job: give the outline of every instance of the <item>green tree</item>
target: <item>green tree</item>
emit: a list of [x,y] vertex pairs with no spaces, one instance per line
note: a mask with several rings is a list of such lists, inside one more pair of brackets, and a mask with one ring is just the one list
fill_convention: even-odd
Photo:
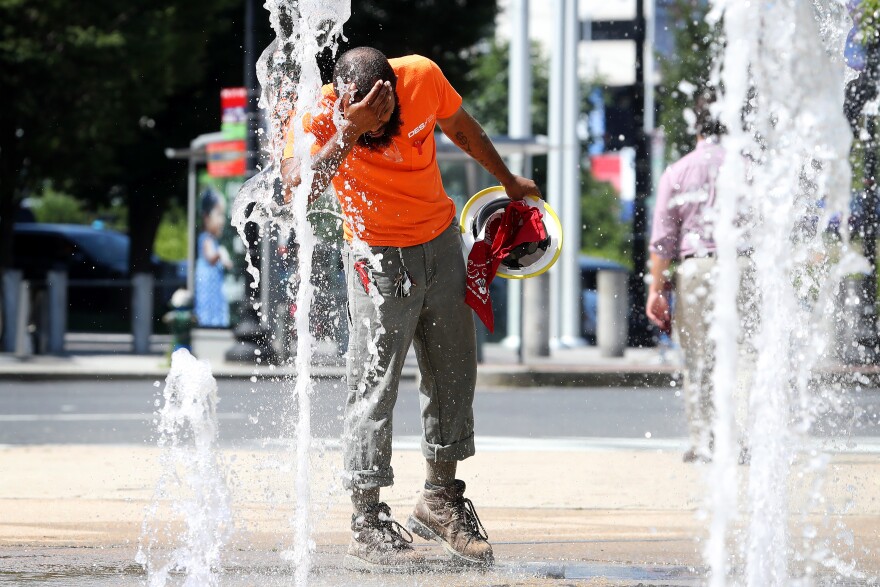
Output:
[[[492,37],[498,9],[496,0],[457,0],[453,2],[437,0],[414,1],[410,0],[362,0],[352,3],[352,15],[342,28],[347,40],[341,43],[341,49],[365,45],[373,46],[391,58],[416,53],[430,58],[439,64],[450,81],[463,95],[472,88],[467,75],[473,58],[478,52],[479,41]],[[332,69],[332,60],[328,51],[321,60],[325,81],[329,81],[329,73]]]
[[31,208],[37,221],[48,223],[62,223],[85,224],[91,220],[89,213],[85,210],[82,202],[72,196],[58,191],[47,185],[40,196],[31,200]]
[[[135,269],[147,267],[157,229],[169,201],[185,194],[185,166],[164,157],[166,147],[186,145],[195,136],[219,128],[219,89],[242,84],[243,60],[242,52],[244,0],[134,0],[118,3],[102,0],[73,6],[63,0],[0,0],[0,94],[6,98],[0,112],[0,268],[11,266],[11,225],[18,202],[47,181],[95,209],[112,201],[123,201],[129,213],[128,226],[132,241],[130,265]],[[440,62],[450,80],[465,92],[469,58],[479,40],[491,34],[497,12],[496,0],[459,0],[455,3],[373,0],[357,3],[345,30],[348,45],[372,44],[390,56],[418,52]],[[258,10],[255,31],[259,51],[271,41],[268,14]],[[325,54],[325,72],[331,61]]]
[[[465,105],[468,110],[490,134],[507,134],[508,122],[509,70],[509,42],[494,40],[488,43],[472,64],[466,76],[466,85],[473,89],[465,95]],[[548,127],[547,110],[549,87],[548,59],[543,55],[539,43],[532,43],[530,49],[532,68],[531,74],[532,84],[531,114],[533,133],[537,135],[546,135]]]
[[657,99],[659,110],[658,123],[663,129],[666,141],[666,160],[675,160],[695,147],[696,137],[685,116],[687,112],[692,112],[695,90],[704,86],[709,82],[714,57],[717,53],[720,36],[720,28],[711,26],[705,21],[710,5],[703,0],[665,0],[668,20],[672,25],[673,48],[669,55],[657,54],[662,81],[657,90]]
[[[179,136],[191,137],[199,131],[204,119],[192,106],[199,87],[205,80],[210,44],[231,25],[223,16],[238,0],[171,2],[139,0],[117,3],[101,0],[73,5],[62,0],[0,0],[0,94],[6,99],[0,111],[0,268],[11,266],[11,226],[18,201],[48,179],[60,190],[85,201],[109,202],[115,194],[127,198],[132,215],[132,265],[144,267],[149,261],[152,238],[172,183],[184,180],[180,165],[165,161],[164,149]],[[213,128],[218,114],[212,112]],[[215,103],[217,89],[211,88]],[[186,102],[191,108],[178,108]]]
[[588,171],[584,170],[581,175],[582,188],[581,201],[581,210],[582,236],[581,249],[583,253],[616,261],[626,266],[632,266],[631,247],[632,227],[630,223],[625,223],[620,220],[621,211],[620,198],[612,184],[596,180]]
[[188,231],[186,213],[185,209],[177,203],[172,203],[165,211],[156,233],[154,248],[156,255],[163,260],[174,261],[187,259]]

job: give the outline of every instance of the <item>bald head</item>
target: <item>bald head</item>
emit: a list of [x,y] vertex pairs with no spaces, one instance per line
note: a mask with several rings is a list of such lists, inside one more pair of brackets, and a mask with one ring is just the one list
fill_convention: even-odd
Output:
[[393,88],[396,84],[396,76],[387,58],[382,52],[370,47],[357,47],[342,54],[337,61],[333,73],[333,83],[337,94],[342,94],[341,90],[349,84],[355,83],[357,90],[353,98],[355,102],[363,98],[378,80],[390,81]]

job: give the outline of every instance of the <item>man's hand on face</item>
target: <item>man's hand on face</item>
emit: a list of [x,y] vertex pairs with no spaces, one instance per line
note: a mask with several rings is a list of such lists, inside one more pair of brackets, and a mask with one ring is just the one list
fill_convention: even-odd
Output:
[[385,126],[391,118],[394,108],[394,94],[390,82],[378,80],[362,100],[355,101],[354,96],[356,88],[352,83],[340,99],[343,117],[348,123],[352,133],[357,137],[366,134],[377,136],[381,136]]

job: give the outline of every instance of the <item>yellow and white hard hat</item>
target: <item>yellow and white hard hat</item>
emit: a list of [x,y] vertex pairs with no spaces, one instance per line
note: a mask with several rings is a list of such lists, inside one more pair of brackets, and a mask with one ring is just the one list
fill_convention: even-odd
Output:
[[[561,224],[554,210],[543,200],[535,196],[527,196],[523,201],[530,206],[539,209],[542,213],[542,220],[548,237],[539,243],[527,243],[517,246],[501,263],[495,275],[510,279],[523,279],[540,275],[549,269],[559,257],[563,242],[563,234]],[[493,186],[477,193],[469,199],[462,210],[460,222],[465,258],[467,258],[474,243],[484,238],[484,232],[489,220],[503,213],[506,207],[511,201],[502,186]]]

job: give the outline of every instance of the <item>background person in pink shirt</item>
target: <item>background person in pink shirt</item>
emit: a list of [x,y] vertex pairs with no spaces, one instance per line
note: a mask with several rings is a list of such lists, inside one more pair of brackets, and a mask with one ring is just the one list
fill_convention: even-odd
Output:
[[[695,102],[697,141],[696,149],[668,167],[659,182],[654,212],[649,250],[651,280],[646,306],[646,314],[650,320],[666,333],[674,332],[682,351],[684,362],[684,383],[683,388],[689,431],[690,446],[682,458],[687,462],[711,460],[713,447],[711,430],[714,409],[711,377],[714,365],[714,346],[709,335],[709,322],[712,310],[716,244],[713,239],[714,220],[715,182],[726,155],[719,141],[726,129],[709,114],[709,105],[713,97],[711,90],[702,90]],[[745,282],[751,282],[751,261],[746,254],[740,256],[740,270]],[[735,400],[738,423],[742,431],[745,420],[746,402],[739,396]],[[752,300],[751,288],[741,287],[740,316],[744,316],[743,307]],[[745,462],[749,456],[742,440],[740,461]],[[670,303],[674,289],[675,303]]]

